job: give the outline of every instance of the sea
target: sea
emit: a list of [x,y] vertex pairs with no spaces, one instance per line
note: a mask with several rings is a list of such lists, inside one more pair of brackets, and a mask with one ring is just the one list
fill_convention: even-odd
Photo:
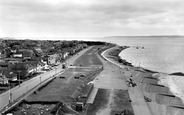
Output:
[[169,87],[170,91],[176,96],[180,98],[184,101],[184,76],[180,76],[170,75],[168,74],[180,72],[184,74],[184,37],[180,36],[158,36],[140,37],[142,36],[134,37],[123,37],[119,36],[121,37],[107,37],[106,41],[117,44],[121,46],[130,46],[132,47],[126,49],[121,52],[119,56],[123,59],[127,60],[127,61],[132,63],[134,66],[141,67],[151,70],[159,72],[161,73],[156,74],[154,76],[158,76],[159,80],[158,84],[163,85],[167,87]]

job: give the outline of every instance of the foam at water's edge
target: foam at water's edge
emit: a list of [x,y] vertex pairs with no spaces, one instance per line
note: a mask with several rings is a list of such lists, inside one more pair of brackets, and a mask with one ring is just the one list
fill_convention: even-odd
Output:
[[183,102],[184,104],[184,96],[183,96],[184,94],[182,88],[183,90],[184,84],[178,83],[184,80],[184,78],[182,77],[170,75],[165,74],[161,73],[157,73],[152,75],[155,76],[153,77],[157,76],[159,80],[158,83],[159,85],[163,85],[169,88],[169,89],[173,94],[174,95],[177,97],[179,97]]

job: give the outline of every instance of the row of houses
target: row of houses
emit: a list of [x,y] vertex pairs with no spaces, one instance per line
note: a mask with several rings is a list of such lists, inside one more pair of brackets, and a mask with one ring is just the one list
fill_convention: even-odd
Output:
[[[0,84],[4,84],[9,83],[6,81],[10,81],[14,80],[14,81],[18,79],[24,79],[28,78],[30,74],[34,73],[36,69],[40,67],[40,66],[44,66],[44,63],[41,62],[41,57],[38,57],[39,51],[37,54],[36,50],[28,49],[20,49],[18,50],[11,50],[10,57],[8,58],[1,56],[2,58],[0,60]],[[5,52],[4,54],[6,55]]]
[[7,84],[8,82],[8,81],[20,79],[26,79],[32,74],[38,72],[38,70],[40,70],[45,67],[48,67],[48,65],[57,65],[62,61],[66,59],[69,55],[69,52],[65,52],[54,54],[48,55],[44,55],[40,57],[36,57],[33,51],[29,50],[20,50],[17,52],[13,53],[11,58],[1,58],[0,61],[0,84]]
[[[51,65],[57,65],[65,60],[69,55],[73,55],[80,51],[81,50],[87,47],[88,46],[78,44],[78,46],[70,48],[61,49],[54,53],[50,52],[52,53],[43,50],[39,47],[34,47],[30,49],[19,49],[17,48],[13,49],[7,48],[2,51],[6,51],[1,55],[0,62],[0,84],[5,84],[9,83],[6,81],[21,79],[25,79],[29,77],[29,75],[30,75],[38,71],[39,69],[50,66]],[[6,57],[9,56],[9,58]]]
[[39,66],[42,66],[37,62],[27,62],[17,61],[16,63],[6,62],[5,60],[1,60],[0,63],[0,84],[6,84],[8,80],[9,81],[16,81],[18,79],[25,79],[32,73],[34,72],[30,70],[32,70]]

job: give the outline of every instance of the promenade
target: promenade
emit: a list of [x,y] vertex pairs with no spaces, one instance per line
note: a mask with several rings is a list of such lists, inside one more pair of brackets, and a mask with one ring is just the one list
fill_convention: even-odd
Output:
[[[107,63],[107,62],[102,60],[102,61],[105,65],[108,68],[105,68],[104,73],[106,74],[103,74],[104,78],[100,77],[99,76],[99,80],[102,80],[100,84],[99,81],[95,84],[98,84],[95,86],[99,87],[103,87],[108,86],[108,88],[113,89],[123,89],[128,90],[129,95],[132,102],[131,103],[133,107],[134,114],[137,115],[151,115],[151,113],[148,107],[140,90],[139,87],[127,87],[126,80],[127,79],[129,79],[132,75],[131,71],[128,70],[132,68],[130,68],[127,66],[121,65],[117,62],[112,59],[114,58],[107,58],[110,57],[108,53],[112,51],[114,47],[112,48],[107,50],[102,53],[102,55],[105,59],[109,61],[111,63]],[[122,79],[117,80],[115,79],[119,77]],[[109,76],[111,76],[111,79],[109,79]],[[116,71],[114,72],[112,74],[112,71]],[[113,64],[114,66],[111,65]],[[137,73],[136,76],[138,75]],[[122,75],[119,75],[120,74]]]

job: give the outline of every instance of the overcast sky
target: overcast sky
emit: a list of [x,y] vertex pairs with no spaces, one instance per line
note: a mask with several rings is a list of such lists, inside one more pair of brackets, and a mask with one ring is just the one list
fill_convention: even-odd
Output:
[[0,0],[0,36],[15,37],[76,37],[91,37],[114,36],[153,35],[184,35],[184,0]]

